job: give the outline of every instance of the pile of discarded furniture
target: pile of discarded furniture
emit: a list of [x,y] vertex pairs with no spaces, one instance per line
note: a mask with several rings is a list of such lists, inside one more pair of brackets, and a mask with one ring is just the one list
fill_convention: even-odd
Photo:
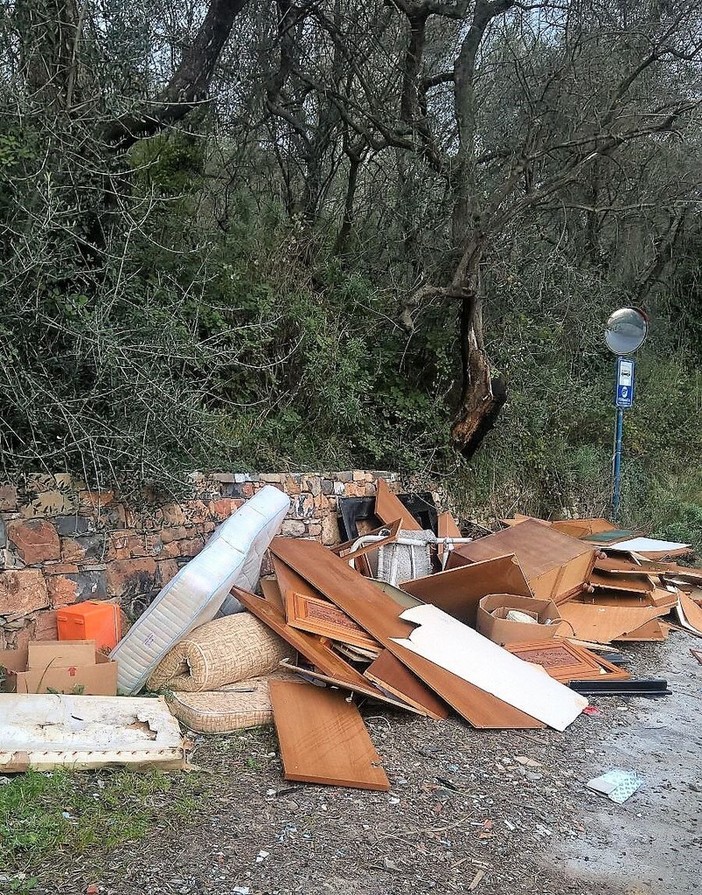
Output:
[[[602,518],[553,522],[522,516],[504,520],[500,531],[468,539],[448,513],[438,513],[428,495],[394,495],[381,479],[376,497],[340,500],[340,528],[348,540],[331,550],[316,541],[274,537],[288,509],[288,498],[278,489],[266,487],[219,528],[202,552],[169,583],[111,652],[116,687],[121,694],[120,748],[126,764],[153,763],[174,767],[175,729],[161,714],[166,711],[197,733],[225,733],[274,721],[286,779],[385,790],[390,785],[357,708],[366,699],[440,721],[454,712],[476,729],[567,727],[588,707],[588,696],[669,694],[665,680],[632,680],[619,645],[633,641],[661,641],[677,628],[702,635],[702,571],[675,561],[690,551],[689,545],[660,541],[618,529]],[[107,735],[117,697],[50,692],[26,696],[24,721],[0,737],[0,772],[61,763],[61,748],[71,751],[74,766],[93,767],[115,751]],[[60,703],[67,744],[47,741],[44,724],[51,699]],[[14,669],[15,694],[0,695],[0,712],[14,698],[13,713],[22,700],[21,669]],[[77,701],[93,700],[96,709],[85,724],[75,722]],[[136,697],[145,688],[160,699]],[[36,738],[27,743],[28,724]]]

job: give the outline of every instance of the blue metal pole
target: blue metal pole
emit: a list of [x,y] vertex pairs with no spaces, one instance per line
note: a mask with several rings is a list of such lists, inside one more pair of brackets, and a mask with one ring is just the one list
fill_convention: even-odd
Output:
[[613,492],[612,507],[613,521],[617,520],[619,513],[621,498],[621,463],[624,409],[617,407],[616,412],[614,448],[613,471]]

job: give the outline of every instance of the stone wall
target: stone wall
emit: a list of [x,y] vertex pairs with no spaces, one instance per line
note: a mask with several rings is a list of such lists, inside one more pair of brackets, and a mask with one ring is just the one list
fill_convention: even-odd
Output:
[[374,496],[376,479],[382,475],[395,490],[400,490],[397,476],[390,473],[353,471],[330,474],[192,474],[192,493],[176,501],[154,500],[145,495],[138,505],[111,491],[90,491],[82,482],[67,474],[29,476],[15,484],[0,484],[0,648],[20,646],[31,639],[53,639],[56,635],[55,609],[87,599],[116,600],[131,618],[137,616],[179,568],[200,551],[215,527],[266,483],[282,489],[291,497],[291,508],[280,533],[295,537],[315,537],[330,546],[340,540],[336,517],[338,496]]

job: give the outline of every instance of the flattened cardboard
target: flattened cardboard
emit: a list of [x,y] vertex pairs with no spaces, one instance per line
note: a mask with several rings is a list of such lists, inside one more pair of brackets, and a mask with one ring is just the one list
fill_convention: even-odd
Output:
[[[554,638],[561,621],[561,616],[553,601],[541,600],[510,594],[493,594],[481,598],[477,611],[477,630],[490,640],[501,645],[523,642],[547,641]],[[491,612],[504,608],[537,614],[538,624],[521,623],[494,616]]]

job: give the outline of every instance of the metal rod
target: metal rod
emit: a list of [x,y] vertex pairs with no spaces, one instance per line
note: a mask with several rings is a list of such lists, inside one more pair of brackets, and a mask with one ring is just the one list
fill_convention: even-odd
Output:
[[613,486],[612,511],[613,521],[616,521],[619,515],[621,500],[621,465],[624,412],[622,408],[617,408],[616,411],[614,445],[613,472]]

